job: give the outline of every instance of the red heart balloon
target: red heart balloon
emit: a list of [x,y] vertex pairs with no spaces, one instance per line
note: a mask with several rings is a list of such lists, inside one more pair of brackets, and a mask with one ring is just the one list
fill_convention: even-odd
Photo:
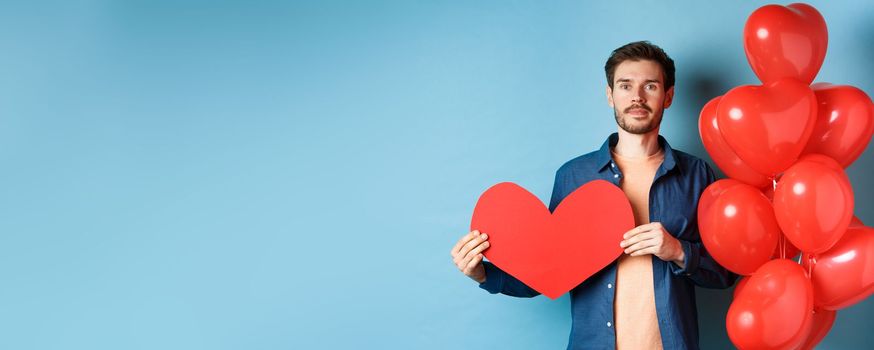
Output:
[[813,289],[801,266],[789,260],[779,259],[768,262],[753,274],[730,306],[726,318],[726,325],[729,336],[734,345],[741,349],[794,349],[801,345],[809,336],[812,324],[813,296]]
[[[874,229],[862,226],[848,228],[839,242],[826,252],[816,255],[811,277],[816,297],[815,303],[819,307],[832,310],[839,310],[850,306],[874,294],[874,239]],[[810,254],[805,254],[802,261],[807,268],[810,264]]]
[[620,244],[623,234],[634,227],[634,218],[630,203],[621,189],[605,180],[595,180],[582,186],[567,196],[551,214],[538,198],[520,186],[507,182],[495,185],[481,195],[474,210],[471,229],[489,234],[490,247],[483,254],[498,267],[549,298],[555,299],[572,289],[619,257],[623,251]]
[[699,133],[706,150],[716,164],[725,174],[731,178],[748,184],[760,188],[772,182],[767,177],[754,171],[740,159],[731,147],[724,140],[719,130],[717,116],[717,109],[721,96],[719,96],[708,102],[702,109],[699,118]]
[[749,16],[744,28],[744,47],[750,66],[764,84],[786,78],[798,79],[806,85],[811,84],[820,69],[826,53],[828,42],[827,26],[821,14],[811,5],[795,3],[787,6],[767,5],[756,10]]
[[738,280],[733,292],[733,299],[737,299],[738,295],[742,292],[748,282],[750,278],[749,276],[745,276],[743,277],[742,277]]
[[857,227],[864,226],[864,224],[858,217],[854,216],[853,217],[849,225],[849,227]]
[[844,167],[848,166],[862,154],[874,134],[874,107],[869,96],[862,91],[852,86],[842,86],[819,83],[812,86],[818,103],[816,122],[813,132],[803,152],[823,154],[836,160]]
[[812,316],[812,326],[810,334],[805,342],[798,350],[813,350],[817,344],[822,341],[831,329],[836,318],[837,311],[818,309],[815,308]]
[[729,188],[742,184],[741,182],[731,179],[721,179],[709,185],[708,186],[699,198],[698,215],[699,230],[704,226],[712,226],[712,221],[710,215],[703,215],[708,214],[713,210],[713,205],[720,196]]
[[699,200],[698,216],[701,238],[708,252],[725,268],[742,275],[751,275],[762,265],[770,260],[775,250],[780,232],[770,201],[756,188],[731,179],[722,179],[707,187]]
[[742,86],[734,88],[724,95],[717,108],[717,118],[720,132],[726,142],[749,167],[761,174],[772,176],[781,172],[793,164],[804,148],[813,130],[816,116],[816,101],[814,93],[808,86],[793,79],[784,79],[761,86]]
[[826,167],[839,174],[842,174],[849,184],[849,178],[846,174],[843,167],[834,159],[824,155],[820,154],[806,154],[799,157],[799,162],[803,161],[816,163]]
[[854,197],[848,178],[838,163],[830,158],[819,155],[810,155],[803,158],[785,172],[777,185],[774,196],[774,212],[780,227],[788,239],[803,252],[819,253],[829,249],[836,243],[847,228],[853,215]]

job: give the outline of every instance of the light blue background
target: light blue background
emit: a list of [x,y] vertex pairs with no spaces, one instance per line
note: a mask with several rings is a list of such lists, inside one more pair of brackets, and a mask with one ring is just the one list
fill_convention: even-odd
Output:
[[[764,2],[638,1],[560,2],[528,1],[138,1],[3,1],[0,8],[0,349],[445,349],[449,348],[556,349],[565,347],[570,324],[568,299],[520,299],[489,295],[456,270],[449,256],[449,248],[466,231],[477,196],[494,182],[515,181],[547,200],[555,171],[564,161],[598,147],[616,126],[605,100],[603,64],[611,50],[629,41],[647,39],[665,48],[678,64],[676,99],[661,129],[675,147],[706,158],[697,131],[697,113],[706,101],[736,85],[758,83],[745,61],[741,38],[745,18]],[[874,7],[868,1],[816,2],[829,26],[829,52],[817,80],[853,85],[874,94]],[[865,348],[873,342],[874,299],[841,311],[823,349]],[[730,347],[723,326],[731,291],[699,291],[702,346],[713,349]],[[856,196],[857,216],[874,223],[871,146],[848,171]]]

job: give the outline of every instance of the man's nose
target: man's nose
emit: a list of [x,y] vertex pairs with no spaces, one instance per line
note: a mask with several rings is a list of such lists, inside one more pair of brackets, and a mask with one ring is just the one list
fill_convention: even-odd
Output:
[[632,95],[632,102],[635,103],[640,104],[645,103],[645,98],[644,100],[643,94],[638,92],[639,93],[635,93],[633,97]]

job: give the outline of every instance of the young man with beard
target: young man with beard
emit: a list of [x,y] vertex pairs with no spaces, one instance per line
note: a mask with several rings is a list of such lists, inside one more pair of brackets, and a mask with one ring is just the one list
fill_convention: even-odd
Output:
[[[673,60],[660,48],[647,42],[632,42],[613,51],[605,66],[607,80],[606,95],[608,103],[613,109],[619,131],[609,136],[600,149],[568,161],[557,172],[549,208],[552,212],[563,198],[585,183],[598,179],[609,181],[622,189],[632,204],[636,227],[625,234],[621,243],[624,253],[620,258],[576,287],[571,292],[572,329],[569,338],[568,349],[699,349],[695,285],[710,288],[727,288],[733,284],[737,276],[718,265],[701,244],[696,217],[698,199],[706,187],[716,179],[706,161],[672,148],[659,132],[664,110],[672,104],[675,70]],[[533,297],[540,294],[482,258],[482,252],[489,247],[488,235],[475,230],[462,237],[452,249],[451,254],[457,267],[490,293],[500,293],[517,297]]]

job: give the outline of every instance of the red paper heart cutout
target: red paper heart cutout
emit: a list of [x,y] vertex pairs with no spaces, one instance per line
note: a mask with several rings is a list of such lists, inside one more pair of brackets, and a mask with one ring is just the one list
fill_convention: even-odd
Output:
[[474,210],[470,230],[478,230],[489,235],[490,247],[483,253],[493,264],[549,298],[555,299],[572,289],[619,257],[623,251],[619,245],[623,234],[634,227],[634,219],[630,204],[623,191],[616,186],[604,180],[595,180],[580,187],[565,198],[552,213],[533,194],[513,183],[505,182],[493,186],[481,195]]
[[717,107],[717,117],[719,129],[724,139],[744,162],[757,172],[764,175],[775,175],[786,169],[796,161],[804,148],[813,131],[817,108],[815,95],[808,86],[794,79],[784,79],[761,86],[742,86],[732,89],[723,96]]
[[827,26],[821,14],[811,5],[797,3],[786,6],[767,5],[758,9],[749,16],[744,28],[744,46],[746,55],[752,69],[763,83],[773,82],[783,78],[795,78],[808,85],[813,81],[820,68],[825,57],[828,43]]

